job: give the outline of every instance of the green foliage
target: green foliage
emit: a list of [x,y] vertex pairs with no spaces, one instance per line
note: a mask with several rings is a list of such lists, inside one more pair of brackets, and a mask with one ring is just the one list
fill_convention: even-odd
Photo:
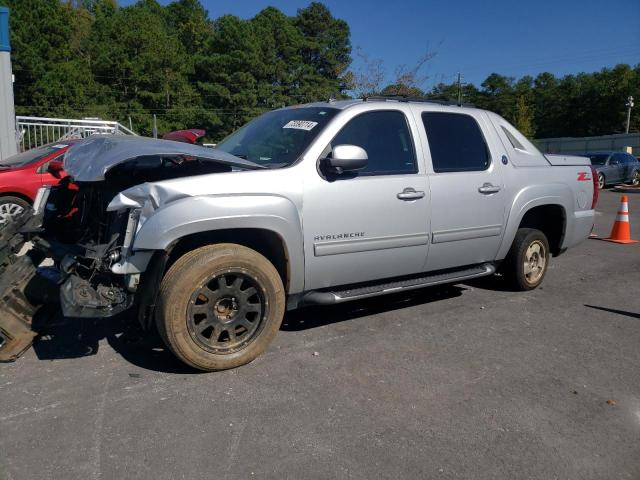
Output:
[[397,83],[386,86],[381,92],[381,95],[388,96],[386,95],[394,96],[396,95],[412,97],[422,97],[425,95],[422,90],[414,86],[409,85],[402,83]]
[[[291,17],[270,6],[249,20],[227,15],[211,20],[199,0],[175,0],[164,6],[156,0],[141,0],[128,7],[119,7],[117,0],[0,0],[11,9],[10,18],[16,113],[41,116],[114,118],[127,125],[131,117],[135,131],[150,135],[153,115],[157,115],[159,132],[182,128],[206,128],[208,139],[215,142],[263,111],[287,105],[344,97],[350,92],[359,95],[376,93],[421,96],[426,78],[419,71],[434,55],[426,53],[413,67],[398,66],[393,83],[381,89],[385,74],[380,60],[371,60],[360,52],[367,69],[359,74],[348,70],[351,60],[350,32],[347,23],[334,17],[326,6],[314,1]],[[516,79],[492,72],[479,87],[462,84],[462,101],[495,111],[517,126],[527,136],[545,137],[594,135],[623,132],[626,115],[625,100],[630,94],[640,100],[640,66],[619,65],[614,68],[558,78],[550,73]],[[436,85],[427,93],[428,97],[457,101],[459,87],[454,83]],[[632,113],[631,131],[640,130],[640,107]]]
[[533,122],[533,112],[532,108],[528,103],[524,95],[517,96],[515,114],[515,126],[522,134],[531,139],[533,139],[535,132]]
[[[616,67],[589,74],[569,75],[559,78],[548,72],[542,73],[535,78],[527,76],[517,80],[494,73],[488,76],[479,89],[471,85],[463,85],[463,101],[491,110],[503,116],[529,137],[545,138],[564,136],[578,137],[611,134],[624,132],[626,117],[626,99],[630,95],[640,99],[640,66],[617,65]],[[438,84],[429,92],[428,97],[456,101],[458,89],[456,84]],[[640,109],[632,109],[631,131],[640,131]]]
[[99,116],[127,123],[130,116],[136,131],[147,135],[151,134],[153,113],[157,116],[159,132],[180,128],[201,127],[207,129],[209,140],[218,140],[258,114],[274,107],[344,96],[345,90],[344,76],[351,59],[350,32],[346,23],[333,17],[324,4],[312,3],[291,18],[271,6],[249,20],[227,15],[211,21],[199,0],[176,0],[163,7],[157,0],[140,0],[132,6],[119,7],[116,0],[1,0],[11,11],[12,59],[16,82],[14,86],[17,112],[21,114],[79,117]]

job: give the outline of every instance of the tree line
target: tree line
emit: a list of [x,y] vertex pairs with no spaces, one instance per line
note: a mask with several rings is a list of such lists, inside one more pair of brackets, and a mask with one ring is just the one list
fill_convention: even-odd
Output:
[[[152,130],[152,115],[156,114],[159,132],[183,128],[206,128],[208,140],[217,141],[260,113],[283,106],[333,98],[379,94],[409,94],[444,100],[456,100],[460,91],[463,101],[500,113],[530,137],[579,136],[623,132],[626,115],[625,100],[630,93],[640,98],[640,66],[621,65],[593,73],[583,73],[559,78],[550,73],[516,79],[493,73],[479,87],[471,84],[441,83],[427,89],[419,72],[433,55],[424,55],[412,66],[397,69],[395,81],[384,87],[380,61],[372,71],[371,64],[353,68],[349,24],[334,17],[326,6],[314,1],[291,17],[270,6],[248,20],[227,14],[212,19],[198,0],[176,0],[163,7],[155,0],[140,0],[132,6],[120,7],[116,0],[0,0],[0,4],[9,6],[16,114],[78,118],[95,117],[118,120],[127,126],[130,118],[135,131],[148,136]],[[636,108],[631,123],[633,129],[640,127],[640,113]]]

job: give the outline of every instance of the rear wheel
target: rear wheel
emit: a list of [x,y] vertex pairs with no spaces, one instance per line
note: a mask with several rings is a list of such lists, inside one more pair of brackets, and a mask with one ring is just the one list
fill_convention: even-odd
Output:
[[162,281],[156,320],[159,332],[169,349],[182,361],[198,369],[209,371],[228,369],[248,363],[264,352],[278,331],[284,314],[285,296],[281,278],[274,266],[263,256],[251,249],[236,244],[218,244],[202,247],[186,254],[175,262]]
[[543,232],[535,229],[525,228],[520,228],[517,233],[511,248],[502,265],[502,271],[504,275],[509,281],[512,287],[520,291],[532,290],[541,284],[548,268],[550,256],[548,241]]
[[598,173],[598,188],[600,189],[604,189],[606,184],[606,180],[604,175],[602,173]]
[[0,227],[19,216],[31,207],[29,203],[18,197],[6,196],[4,197],[0,197]]

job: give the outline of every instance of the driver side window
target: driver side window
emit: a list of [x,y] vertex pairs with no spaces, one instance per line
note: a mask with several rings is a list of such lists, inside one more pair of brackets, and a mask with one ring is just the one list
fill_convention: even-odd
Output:
[[332,148],[338,145],[356,145],[367,151],[368,159],[367,167],[357,172],[358,176],[375,175],[387,175],[417,173],[418,171],[414,146],[405,115],[399,111],[375,111],[361,114],[350,120],[334,138],[331,144]]
[[623,165],[625,162],[625,155],[616,153],[612,157],[610,164],[615,165]]

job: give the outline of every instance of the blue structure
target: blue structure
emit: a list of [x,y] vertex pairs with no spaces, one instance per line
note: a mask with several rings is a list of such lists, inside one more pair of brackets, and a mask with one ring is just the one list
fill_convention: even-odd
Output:
[[0,7],[0,160],[7,158],[17,153],[17,140],[15,124],[15,114],[13,88],[13,78],[11,64],[11,53],[9,23],[9,9],[6,7]]
[[10,52],[11,50],[10,42],[9,25],[9,9],[6,7],[0,7],[0,52]]

